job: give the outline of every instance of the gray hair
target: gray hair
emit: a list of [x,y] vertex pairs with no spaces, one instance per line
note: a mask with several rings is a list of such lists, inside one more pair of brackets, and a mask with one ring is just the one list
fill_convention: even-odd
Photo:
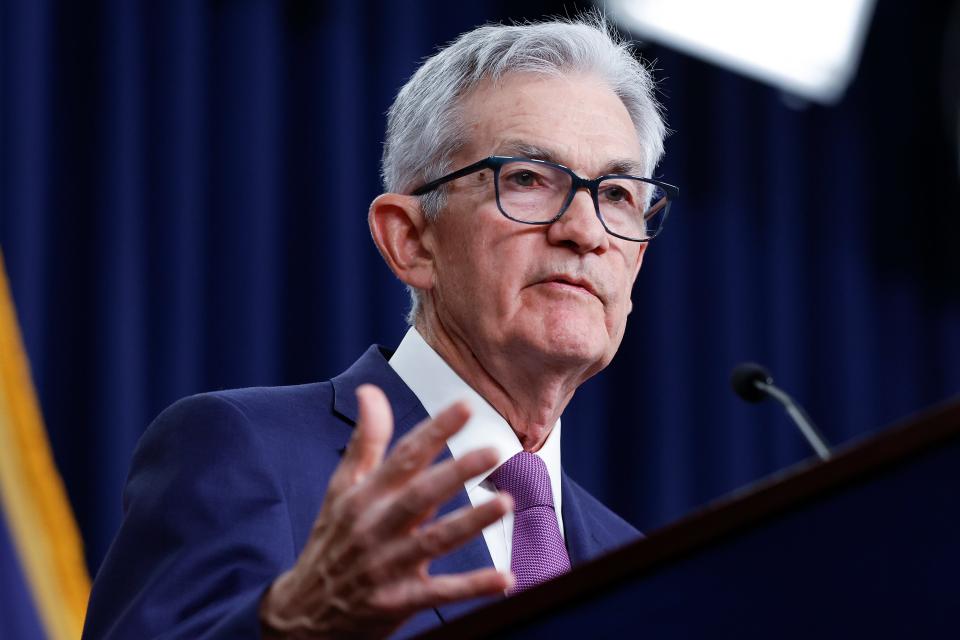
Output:
[[[496,81],[509,73],[522,72],[556,76],[572,73],[589,73],[604,81],[622,101],[628,111],[645,154],[644,167],[650,175],[663,154],[666,129],[655,94],[655,83],[651,73],[634,55],[632,46],[615,32],[600,13],[592,12],[576,19],[514,25],[486,25],[463,34],[424,62],[399,92],[389,111],[381,171],[384,188],[387,192],[408,193],[420,185],[449,172],[451,159],[466,141],[459,111],[460,101],[486,79]],[[422,209],[428,218],[435,218],[445,205],[445,190],[441,188],[422,197]],[[407,319],[412,325],[419,311],[419,291],[409,286],[412,306]]]

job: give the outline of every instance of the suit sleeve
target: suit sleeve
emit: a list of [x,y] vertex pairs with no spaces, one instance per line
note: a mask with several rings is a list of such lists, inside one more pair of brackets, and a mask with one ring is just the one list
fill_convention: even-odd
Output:
[[94,583],[84,633],[84,638],[197,638],[259,638],[258,606],[263,593],[280,573],[293,565],[296,556],[290,520],[276,463],[268,459],[259,433],[238,404],[218,395],[203,395],[182,400],[163,412],[145,433],[135,453],[123,497],[124,521]]

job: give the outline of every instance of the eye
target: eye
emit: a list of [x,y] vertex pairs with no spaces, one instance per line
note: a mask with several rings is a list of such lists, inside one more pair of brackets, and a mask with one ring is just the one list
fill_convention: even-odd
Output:
[[517,192],[550,192],[561,191],[569,187],[569,181],[564,173],[546,164],[536,164],[532,162],[511,162],[500,171],[500,188]]
[[538,175],[533,172],[528,170],[522,170],[511,174],[508,178],[512,182],[517,186],[528,187],[534,186],[536,184]]
[[630,200],[631,194],[625,189],[616,185],[612,185],[603,190],[603,195],[606,201],[613,202],[621,202]]

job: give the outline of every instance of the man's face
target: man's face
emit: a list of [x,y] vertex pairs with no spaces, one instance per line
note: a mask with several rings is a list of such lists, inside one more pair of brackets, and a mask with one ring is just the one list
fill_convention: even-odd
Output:
[[[427,294],[445,331],[466,343],[483,365],[511,363],[577,371],[585,379],[607,365],[619,346],[631,305],[630,294],[646,245],[614,238],[603,229],[588,191],[580,190],[561,219],[550,225],[528,226],[506,219],[497,208],[492,170],[483,170],[450,183],[446,209],[431,226],[436,264],[433,289]],[[486,82],[463,100],[461,113],[467,128],[467,144],[453,159],[452,170],[491,155],[535,156],[567,166],[581,176],[590,178],[609,173],[628,172],[642,161],[643,154],[631,120],[621,100],[594,76],[576,75],[556,77],[512,73],[497,84]]]

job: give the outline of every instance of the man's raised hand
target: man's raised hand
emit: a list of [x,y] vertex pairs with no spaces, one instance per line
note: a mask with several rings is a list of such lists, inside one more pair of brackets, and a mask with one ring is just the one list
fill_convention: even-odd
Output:
[[261,602],[260,613],[265,637],[304,638],[337,637],[385,637],[417,610],[457,600],[502,593],[510,587],[512,578],[491,568],[451,575],[431,576],[426,570],[431,560],[465,543],[513,508],[511,498],[505,494],[477,507],[468,506],[429,523],[439,506],[463,488],[464,481],[492,468],[498,460],[494,449],[483,449],[431,466],[449,438],[463,426],[470,414],[464,403],[456,403],[432,419],[428,419],[406,434],[384,458],[393,431],[392,409],[382,391],[370,384],[358,388],[359,415],[355,431],[339,466],[332,477],[322,507],[307,542],[294,567],[277,578]]

